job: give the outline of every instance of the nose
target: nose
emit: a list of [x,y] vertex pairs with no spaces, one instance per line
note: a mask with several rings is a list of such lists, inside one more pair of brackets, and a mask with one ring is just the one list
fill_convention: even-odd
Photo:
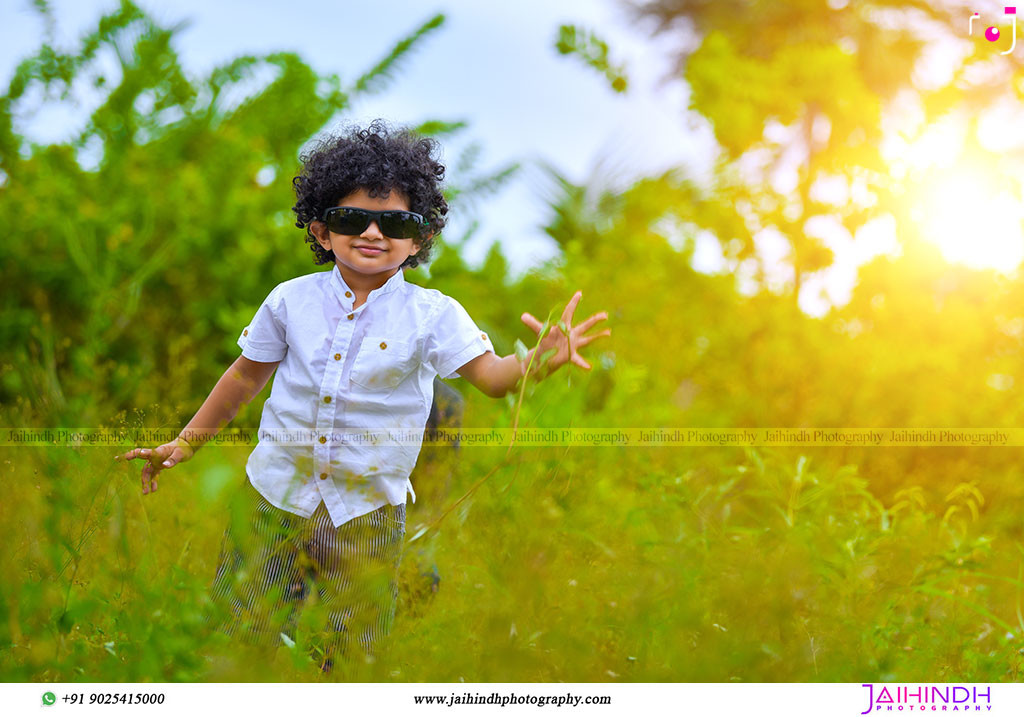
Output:
[[384,237],[376,221],[375,220],[370,222],[366,229],[361,235],[363,238],[378,239],[383,239]]

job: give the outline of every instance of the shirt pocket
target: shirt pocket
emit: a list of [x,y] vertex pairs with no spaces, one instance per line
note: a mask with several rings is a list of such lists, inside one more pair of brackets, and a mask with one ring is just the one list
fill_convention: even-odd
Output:
[[397,388],[415,367],[415,358],[413,354],[413,343],[379,335],[365,337],[360,348],[352,367],[350,377],[353,383],[369,391],[388,391]]

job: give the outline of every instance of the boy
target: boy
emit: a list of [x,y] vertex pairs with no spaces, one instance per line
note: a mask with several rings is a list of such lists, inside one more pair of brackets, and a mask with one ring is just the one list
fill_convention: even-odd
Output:
[[[295,614],[291,607],[315,586],[337,642],[354,634],[368,653],[389,630],[396,599],[395,575],[405,531],[405,498],[413,491],[409,478],[421,447],[345,441],[354,431],[392,429],[421,437],[432,401],[434,377],[463,377],[488,396],[501,397],[517,388],[531,358],[497,357],[490,342],[455,299],[406,282],[402,270],[428,260],[435,236],[444,226],[448,207],[440,191],[445,167],[435,159],[437,143],[406,130],[394,131],[379,121],[336,138],[328,138],[303,159],[302,173],[295,178],[297,227],[304,227],[317,264],[332,263],[334,268],[285,281],[272,290],[238,340],[242,352],[176,440],[153,449],[137,448],[118,458],[147,460],[141,471],[143,495],[156,491],[160,472],[186,461],[260,392],[276,369],[277,375],[262,414],[259,442],[247,461],[246,520],[227,529],[213,589],[214,598],[230,601],[235,615],[227,631],[243,620],[249,632],[274,638]],[[529,375],[539,378],[568,362],[590,369],[577,350],[611,331],[585,333],[607,315],[603,312],[571,326],[582,292],[576,292],[561,315],[568,333],[552,329],[534,350],[554,353],[542,368],[535,360]],[[543,324],[526,312],[521,320],[538,335]],[[312,435],[305,444],[279,436],[289,431]]]

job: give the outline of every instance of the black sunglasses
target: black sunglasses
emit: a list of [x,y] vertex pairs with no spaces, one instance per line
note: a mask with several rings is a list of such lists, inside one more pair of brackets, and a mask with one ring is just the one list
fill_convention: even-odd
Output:
[[360,235],[367,229],[372,220],[376,222],[382,234],[390,238],[420,238],[426,223],[422,215],[413,212],[397,210],[375,211],[352,207],[333,207],[326,210],[323,215],[323,220],[331,232],[344,235]]

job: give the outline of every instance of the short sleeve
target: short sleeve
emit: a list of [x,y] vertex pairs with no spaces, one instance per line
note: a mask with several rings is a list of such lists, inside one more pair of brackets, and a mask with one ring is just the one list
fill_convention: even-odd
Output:
[[282,360],[287,352],[286,332],[281,309],[281,285],[277,285],[270,293],[259,308],[249,325],[243,330],[237,342],[242,350],[242,356],[254,361],[271,363]]
[[426,333],[424,361],[443,379],[458,378],[457,369],[469,361],[489,351],[494,352],[493,346],[486,333],[482,332],[459,302],[449,296],[444,296],[442,303],[429,325]]

